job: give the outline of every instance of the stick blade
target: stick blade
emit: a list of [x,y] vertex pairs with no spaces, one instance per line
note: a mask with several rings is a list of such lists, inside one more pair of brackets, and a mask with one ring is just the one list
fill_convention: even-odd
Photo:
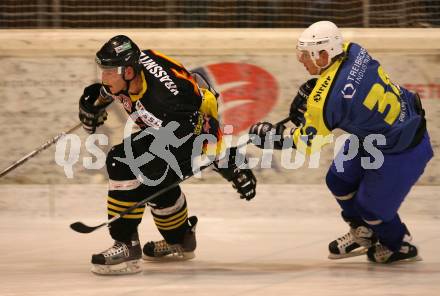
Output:
[[104,223],[100,225],[94,227],[88,226],[81,222],[75,222],[70,225],[70,228],[75,231],[81,233],[90,233],[99,228],[105,225],[107,223]]

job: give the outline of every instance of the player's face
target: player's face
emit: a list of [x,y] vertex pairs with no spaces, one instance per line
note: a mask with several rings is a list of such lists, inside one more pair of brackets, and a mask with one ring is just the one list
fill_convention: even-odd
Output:
[[102,84],[108,86],[112,94],[116,94],[125,89],[126,87],[126,83],[123,78],[123,74],[121,72],[121,67],[116,67],[112,68],[101,68],[101,76]]
[[306,69],[309,73],[311,75],[316,75],[320,74],[320,69],[312,59],[312,58],[309,52],[304,50],[297,50],[297,58],[299,62],[303,64]]

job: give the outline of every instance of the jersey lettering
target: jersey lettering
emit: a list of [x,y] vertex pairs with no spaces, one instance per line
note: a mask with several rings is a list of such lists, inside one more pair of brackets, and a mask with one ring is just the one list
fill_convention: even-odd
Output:
[[168,73],[164,70],[162,66],[159,65],[152,59],[144,53],[142,52],[141,54],[140,61],[144,66],[154,77],[158,78],[161,83],[163,83],[166,88],[169,89],[172,94],[176,96],[180,93],[179,92],[175,83],[170,77]]
[[379,66],[377,72],[378,70],[378,75],[386,86],[389,86],[389,91],[385,91],[385,89],[383,85],[379,83],[375,83],[370,90],[362,104],[372,111],[377,105],[377,111],[382,114],[387,110],[384,120],[387,124],[392,125],[399,116],[401,109],[401,105],[397,96],[394,92],[398,92],[398,90],[390,81],[388,77],[384,72],[381,66]]
[[[140,100],[136,101],[136,102],[135,106],[137,110],[137,114],[138,118],[135,118],[136,116],[131,117],[136,121],[139,118],[143,123],[155,129],[159,129],[162,125],[163,121],[154,116],[154,115],[146,110],[144,106],[141,102]],[[133,113],[129,116],[133,115],[137,115]]]

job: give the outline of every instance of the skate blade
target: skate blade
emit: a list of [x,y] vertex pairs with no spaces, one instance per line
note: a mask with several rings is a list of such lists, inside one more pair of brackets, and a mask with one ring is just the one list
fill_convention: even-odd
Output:
[[410,258],[402,260],[395,261],[388,264],[401,264],[414,262],[423,261],[423,258],[421,256],[417,255],[417,256]]
[[396,261],[390,262],[379,262],[373,261],[368,258],[368,262],[375,264],[388,265],[397,265],[401,264],[410,263],[414,262],[423,261],[423,258],[419,255],[416,256],[411,258]]
[[173,255],[168,255],[160,257],[151,257],[144,254],[143,253],[142,258],[144,261],[157,262],[169,262],[186,261],[195,258],[195,253],[193,252],[185,252],[184,251],[183,256]]
[[416,258],[415,256],[413,260],[410,261],[423,261],[423,258],[421,256],[417,255]]
[[351,253],[341,254],[331,254],[331,252],[328,256],[328,259],[335,260],[342,259],[359,256],[366,255],[368,249],[364,248],[359,250],[358,250],[350,252]]
[[397,263],[414,262],[423,261],[423,258],[420,256],[418,255],[412,258],[407,259],[398,261],[393,262],[395,263]]
[[92,273],[99,275],[122,275],[133,274],[141,272],[142,270],[138,260],[131,260],[133,261],[124,262],[119,264],[111,265],[105,265],[93,264],[91,270]]

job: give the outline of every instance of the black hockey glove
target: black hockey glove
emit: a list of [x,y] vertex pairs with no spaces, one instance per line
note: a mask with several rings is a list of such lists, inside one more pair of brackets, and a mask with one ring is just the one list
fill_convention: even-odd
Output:
[[255,139],[255,137],[260,138],[260,144],[253,144],[261,149],[266,148],[272,148],[272,144],[267,145],[265,146],[266,141],[273,142],[273,149],[282,149],[283,145],[283,134],[286,127],[282,124],[274,125],[268,122],[259,122],[253,125],[252,125],[249,131],[249,134],[252,139]]
[[[235,188],[240,195],[240,198],[243,199],[250,200],[255,197],[256,193],[256,185],[257,181],[251,169],[245,168],[239,168],[236,163],[237,155],[237,150],[234,146],[230,151],[229,159],[224,159],[218,160],[214,162],[215,170],[223,177],[228,181],[233,183],[233,188]],[[243,164],[247,163],[246,157],[244,155],[240,155],[240,157],[243,157]]]
[[93,134],[96,130],[96,128],[104,123],[107,118],[107,113],[105,108],[113,101],[107,98],[102,102],[96,102],[100,96],[102,84],[96,83],[85,88],[82,96],[79,101],[79,118],[84,128],[88,133]]
[[305,119],[304,118],[304,114],[307,109],[307,100],[309,96],[316,84],[317,79],[315,78],[309,80],[300,86],[297,94],[294,98],[291,104],[290,109],[289,116],[291,120],[297,127],[304,123]]

